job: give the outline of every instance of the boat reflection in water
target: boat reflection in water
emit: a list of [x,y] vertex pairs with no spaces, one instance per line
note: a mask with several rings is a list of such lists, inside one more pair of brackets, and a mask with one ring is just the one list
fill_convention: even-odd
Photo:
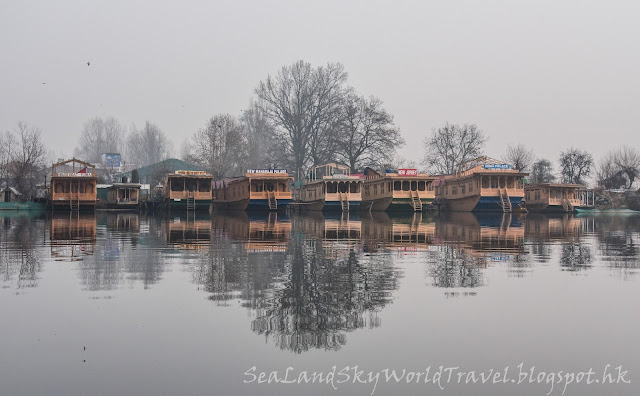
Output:
[[54,213],[50,221],[51,256],[58,261],[81,261],[85,257],[94,254],[96,242],[96,217],[94,213],[68,212],[66,213]]
[[182,216],[171,216],[165,223],[165,230],[168,244],[177,248],[188,249],[201,249],[205,248],[210,244],[212,232],[212,228],[211,219],[208,214],[192,213]]

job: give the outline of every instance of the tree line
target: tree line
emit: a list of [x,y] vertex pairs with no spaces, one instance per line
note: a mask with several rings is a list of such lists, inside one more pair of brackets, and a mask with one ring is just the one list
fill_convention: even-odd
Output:
[[[94,117],[84,123],[74,153],[74,157],[100,165],[103,153],[121,153],[124,164],[129,168],[138,168],[153,164],[177,154],[183,160],[199,165],[217,178],[242,175],[247,168],[286,168],[298,179],[303,179],[311,167],[332,162],[348,165],[354,172],[368,166],[380,169],[416,166],[399,158],[396,150],[404,145],[404,140],[392,114],[386,110],[380,98],[359,94],[348,82],[348,74],[340,62],[314,67],[309,62],[299,61],[283,67],[256,84],[248,108],[239,114],[215,114],[183,141],[178,154],[160,126],[148,121],[140,128],[135,125],[126,126],[114,117]],[[603,156],[597,166],[590,152],[571,147],[561,152],[556,163],[547,158],[537,158],[534,152],[522,144],[508,146],[501,158],[518,170],[530,173],[530,183],[560,182],[585,184],[592,176],[598,185],[606,188],[631,187],[640,173],[640,152],[627,146],[614,149]],[[42,130],[21,121],[13,130],[0,134],[0,181],[30,195],[35,189],[36,172],[50,159],[42,139]],[[475,124],[448,124],[432,130],[424,139],[424,156],[421,161],[426,171],[433,174],[455,174],[465,162],[484,155],[489,136]],[[103,166],[104,172],[114,171]]]

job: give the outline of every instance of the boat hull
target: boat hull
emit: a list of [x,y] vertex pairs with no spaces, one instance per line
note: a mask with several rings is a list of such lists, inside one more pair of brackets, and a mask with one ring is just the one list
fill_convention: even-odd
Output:
[[540,204],[538,205],[526,205],[526,209],[531,212],[538,213],[571,213],[574,211],[571,209],[567,210],[561,205],[544,205]]
[[[393,199],[387,210],[389,211],[406,212],[415,212],[411,199],[405,198],[397,198]],[[433,202],[433,199],[421,199],[422,203],[422,210],[426,210],[429,205]]]
[[[465,212],[503,212],[502,203],[501,205],[500,197],[496,196],[483,197],[479,195],[456,199],[451,199],[447,200],[447,210]],[[521,203],[522,197],[509,197],[512,208],[514,208]]]
[[[342,205],[341,201],[325,201],[322,210],[325,211],[335,211],[339,212],[342,211]],[[359,201],[350,201],[349,204],[349,211],[359,211],[361,206],[360,207],[361,202]]]
[[26,202],[0,202],[0,210],[17,210],[21,211],[28,210],[39,210],[43,209],[43,206],[37,203],[28,201]]
[[249,198],[236,201],[214,201],[213,206],[215,211],[245,211],[249,205]]
[[392,202],[392,198],[390,197],[383,198],[372,200],[363,200],[360,205],[360,208],[365,211],[369,210],[374,211],[386,211],[389,206]]
[[299,202],[298,201],[297,206],[300,210],[307,211],[320,211],[323,209],[325,201],[322,199],[318,200],[305,202]]
[[[187,201],[185,200],[175,201],[177,200],[168,200],[168,206],[170,210],[182,210],[187,211]],[[195,211],[208,211],[211,205],[211,200],[195,200]]]
[[272,209],[269,207],[269,203],[267,199],[251,199],[248,203],[246,210],[251,211],[282,211],[287,209],[291,203],[291,199],[277,199],[277,209]]

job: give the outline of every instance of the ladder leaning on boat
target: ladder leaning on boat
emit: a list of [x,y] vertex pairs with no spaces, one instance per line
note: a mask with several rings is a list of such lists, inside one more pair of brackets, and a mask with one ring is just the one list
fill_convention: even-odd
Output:
[[421,201],[417,191],[412,190],[411,193],[411,199],[414,212],[422,211],[422,201]]
[[341,204],[341,208],[343,212],[348,212],[349,210],[349,206],[348,195],[346,196],[341,193],[339,195]]
[[500,190],[500,199],[502,208],[504,213],[511,213],[512,211],[512,207],[509,196],[508,197],[507,189],[505,189],[504,192]]

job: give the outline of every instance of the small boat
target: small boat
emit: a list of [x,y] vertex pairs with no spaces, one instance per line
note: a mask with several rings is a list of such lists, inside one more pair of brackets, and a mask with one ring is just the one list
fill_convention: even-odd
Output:
[[215,181],[213,185],[214,191],[213,205],[215,210],[283,211],[287,209],[291,203],[292,195],[291,187],[293,179],[285,169],[249,169],[244,176],[219,180]]
[[538,184],[525,186],[525,200],[527,210],[531,212],[558,213],[567,213],[574,212],[580,205],[580,198],[579,191],[585,186],[577,184],[565,184],[542,183]]
[[361,195],[362,191],[364,174],[352,175],[349,167],[333,163],[315,167],[311,171],[303,186],[298,190],[298,206],[303,210],[311,210],[340,211],[345,212],[359,210],[362,199]]
[[509,164],[485,156],[467,162],[461,165],[458,172],[454,175],[444,176],[434,181],[436,200],[444,203],[446,210],[454,211],[479,212],[513,212],[515,207],[519,205],[524,196],[524,178],[528,174],[512,168]]

